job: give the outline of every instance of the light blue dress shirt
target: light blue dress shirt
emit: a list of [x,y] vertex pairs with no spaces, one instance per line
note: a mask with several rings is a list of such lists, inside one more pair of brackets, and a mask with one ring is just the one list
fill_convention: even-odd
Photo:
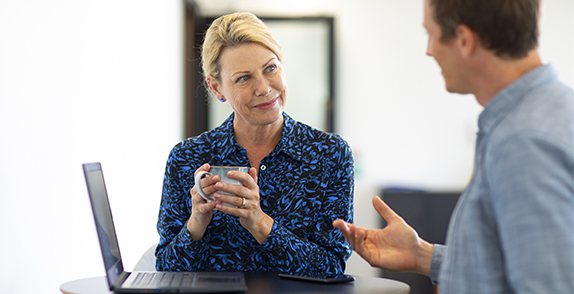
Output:
[[441,294],[460,293],[574,293],[574,91],[560,82],[552,66],[546,65],[532,70],[496,95],[486,107],[479,118],[479,130],[476,144],[475,167],[473,178],[457,204],[448,229],[446,245],[435,245],[430,279],[439,284]]

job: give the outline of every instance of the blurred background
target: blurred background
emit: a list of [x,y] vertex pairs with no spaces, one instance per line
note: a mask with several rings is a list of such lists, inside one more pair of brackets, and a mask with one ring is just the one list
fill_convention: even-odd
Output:
[[[184,20],[187,3],[182,0],[124,0],[80,1],[0,0],[0,269],[2,293],[59,293],[59,285],[71,280],[105,275],[81,167],[83,162],[102,161],[125,269],[131,270],[145,250],[158,240],[156,226],[165,162],[173,145],[185,138],[185,93]],[[266,16],[325,16],[334,18],[334,85],[333,130],[347,140],[353,149],[356,162],[355,219],[359,226],[378,227],[381,221],[371,205],[371,198],[385,188],[397,187],[430,191],[462,191],[470,178],[473,168],[473,152],[478,115],[482,109],[472,96],[446,93],[437,62],[425,55],[427,39],[422,24],[422,0],[196,0],[197,12],[208,17],[234,11],[247,11]],[[574,87],[574,0],[553,0],[544,2],[541,26],[540,51],[545,63],[553,63],[566,83]],[[347,273],[376,277],[378,272],[354,254],[348,262]],[[290,90],[289,102],[305,98],[306,89]],[[301,110],[295,102],[288,110],[296,120]],[[41,273],[41,277],[31,284],[26,272]],[[288,83],[297,72],[286,73]],[[286,60],[297,60],[298,56],[286,56]]]

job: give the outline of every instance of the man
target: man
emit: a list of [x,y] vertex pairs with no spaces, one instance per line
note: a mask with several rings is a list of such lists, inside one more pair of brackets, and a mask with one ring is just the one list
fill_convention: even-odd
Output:
[[429,275],[433,283],[440,285],[440,293],[574,293],[574,91],[559,81],[551,65],[543,65],[537,51],[539,0],[424,0],[424,26],[428,33],[427,54],[435,59],[441,67],[447,90],[451,92],[474,94],[479,103],[485,107],[479,118],[479,132],[477,137],[474,176],[453,212],[445,246],[426,242],[378,197],[373,198],[373,206],[389,224],[383,229],[365,229],[337,220],[332,224],[346,236],[355,251],[372,265],[389,270],[416,272]]

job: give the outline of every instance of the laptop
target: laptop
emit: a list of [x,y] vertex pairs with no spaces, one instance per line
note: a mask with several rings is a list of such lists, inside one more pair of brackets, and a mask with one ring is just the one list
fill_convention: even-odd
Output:
[[124,271],[123,265],[105,185],[101,164],[97,162],[83,164],[83,169],[90,199],[107,278],[110,290],[116,293],[147,293],[151,292],[166,293],[230,293],[243,292],[247,290],[244,273],[240,272],[136,272],[128,272]]

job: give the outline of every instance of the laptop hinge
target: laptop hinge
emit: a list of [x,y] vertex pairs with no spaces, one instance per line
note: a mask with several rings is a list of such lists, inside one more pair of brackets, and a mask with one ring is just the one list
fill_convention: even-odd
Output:
[[111,288],[112,292],[115,288],[121,288],[121,286],[128,277],[129,277],[130,273],[128,272],[123,271],[113,283],[112,282]]

